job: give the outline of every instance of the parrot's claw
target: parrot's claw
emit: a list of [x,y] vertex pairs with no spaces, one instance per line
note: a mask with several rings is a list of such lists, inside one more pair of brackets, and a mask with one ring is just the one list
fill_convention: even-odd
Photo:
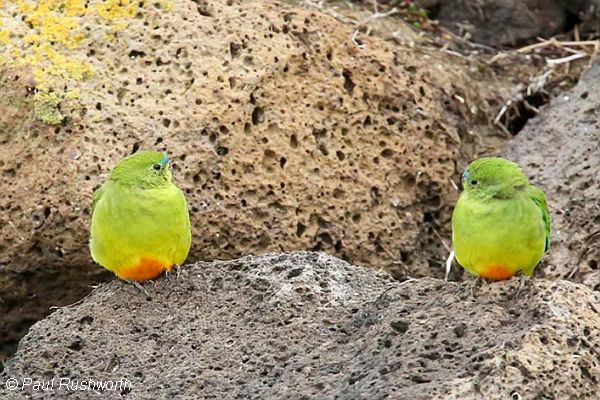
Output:
[[470,292],[471,297],[475,297],[476,291],[476,290],[480,288],[484,280],[480,277],[478,276],[476,279],[471,282],[469,290]]
[[[181,271],[181,267],[177,264],[174,264],[173,268],[171,269],[174,269],[176,274],[176,278],[179,279]],[[165,276],[168,277],[172,270],[165,270]]]
[[516,291],[514,293],[512,297],[514,299],[518,298],[528,281],[529,282],[530,282],[530,278],[522,274],[521,274],[519,278],[519,284]]
[[139,290],[146,295],[147,298],[150,298],[150,296],[146,289],[144,288],[142,284],[137,281],[126,281],[130,283]]

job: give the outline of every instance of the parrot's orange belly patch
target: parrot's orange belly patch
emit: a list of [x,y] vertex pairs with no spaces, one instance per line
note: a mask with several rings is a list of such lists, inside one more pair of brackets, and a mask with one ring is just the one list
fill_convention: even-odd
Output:
[[483,268],[479,271],[479,275],[483,278],[496,281],[508,279],[515,275],[515,271],[505,266],[501,265],[491,265]]
[[160,275],[163,271],[172,269],[172,264],[170,265],[165,264],[155,259],[149,258],[141,258],[137,265],[130,267],[120,269],[117,273],[118,277],[125,280],[144,281],[153,279]]

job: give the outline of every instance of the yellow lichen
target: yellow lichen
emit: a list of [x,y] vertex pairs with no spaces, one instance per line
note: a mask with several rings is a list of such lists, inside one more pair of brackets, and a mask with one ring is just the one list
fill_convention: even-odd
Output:
[[75,89],[65,92],[64,98],[68,100],[76,99],[80,97],[80,90],[78,89]]
[[52,125],[60,124],[64,119],[64,117],[59,110],[59,106],[61,99],[55,92],[44,92],[42,91],[35,94],[34,99],[34,108],[35,116],[43,122]]
[[[64,49],[74,49],[80,46],[85,37],[85,32],[81,26],[79,19],[86,14],[87,7],[85,0],[43,0],[34,2],[25,0],[15,0],[16,9],[22,13],[21,19],[27,24],[27,30],[20,41],[15,43],[7,43],[7,48],[5,52],[12,56],[16,65],[31,66],[39,89],[45,90],[55,85],[56,78],[61,78],[65,80],[80,80],[92,74],[91,66],[85,61],[64,54]],[[19,18],[14,16],[13,22]]]
[[16,1],[18,8],[19,12],[25,15],[29,14],[32,12],[33,12],[35,6],[34,5],[24,1],[20,0],[18,1]]
[[115,31],[120,32],[125,30],[128,26],[129,25],[125,22],[121,21],[122,22],[114,22],[112,26]]
[[19,60],[23,58],[23,50],[22,52],[19,48],[11,47],[9,50],[9,54],[13,60]]
[[160,0],[161,7],[167,11],[170,11],[174,9],[174,4],[172,1],[168,0],[162,0],[161,2]]
[[65,5],[64,9],[67,16],[81,16],[85,14],[87,8],[86,1],[82,0],[65,0]]
[[41,39],[40,35],[29,33],[30,34],[26,34],[23,38],[23,42],[26,44],[32,44],[39,43]]
[[36,48],[34,55],[37,59],[44,59],[50,62],[44,69],[44,77],[42,77],[42,82],[52,78],[49,76],[61,77],[65,79],[81,80],[94,74],[92,67],[87,63],[67,57],[55,50],[52,46],[46,43]]
[[[0,0],[0,66],[6,65],[28,68],[33,75],[37,92],[34,98],[35,114],[43,121],[49,123],[60,123],[64,118],[59,109],[60,101],[73,100],[79,98],[79,89],[75,88],[78,82],[95,75],[91,64],[81,52],[73,52],[89,42],[99,42],[108,37],[115,41],[117,32],[125,31],[140,9],[141,2],[137,0]],[[156,0],[158,8],[169,10],[173,8],[172,0]],[[84,19],[88,27],[90,20],[96,25],[93,31],[84,29]],[[90,32],[97,32],[95,37],[89,37]]]
[[115,40],[116,36],[114,32],[109,32],[102,35],[102,40],[106,42],[110,42]]
[[9,40],[10,35],[10,31],[6,29],[2,30],[0,30],[0,43],[4,43],[2,44],[7,45],[10,43],[10,38]]
[[74,17],[62,17],[50,15],[36,14],[26,19],[26,21],[39,30],[39,35],[49,41],[59,43],[69,48],[75,48],[80,44],[81,38],[77,31],[79,25]]
[[105,0],[96,5],[96,8],[100,16],[107,20],[112,20],[122,18],[130,18],[134,17],[136,13],[139,6],[137,1],[125,0]]

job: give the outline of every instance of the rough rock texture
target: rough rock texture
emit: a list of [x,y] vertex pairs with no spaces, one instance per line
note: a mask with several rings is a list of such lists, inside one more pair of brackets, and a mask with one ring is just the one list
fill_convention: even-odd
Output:
[[546,257],[548,265],[539,269],[542,274],[555,277],[571,277],[573,271],[577,268],[574,279],[600,290],[600,83],[600,62],[596,63],[575,87],[543,108],[539,116],[529,122],[518,136],[508,145],[507,156],[521,164],[536,182],[547,191],[553,222],[552,249]]
[[[168,148],[176,164],[176,175],[188,195],[194,221],[194,257],[215,258],[277,248],[285,243],[288,248],[325,248],[346,257],[380,266],[400,258],[411,259],[428,221],[434,219],[454,195],[448,179],[454,171],[454,157],[458,142],[455,129],[446,125],[451,115],[445,113],[446,86],[433,77],[440,65],[372,38],[361,51],[350,40],[352,31],[329,17],[270,3],[180,2],[167,11],[148,4],[113,41],[99,48],[85,42],[71,52],[92,64],[95,75],[77,84],[81,97],[61,103],[60,112],[69,117],[65,126],[25,125],[33,132],[15,131],[5,135],[2,147],[5,160],[3,186],[10,196],[2,205],[16,228],[2,223],[2,234],[8,236],[1,261],[7,263],[15,253],[25,255],[34,235],[42,253],[57,253],[54,262],[87,263],[86,239],[91,193],[104,179],[116,160],[138,148]],[[5,71],[3,85],[25,94],[31,78],[19,71]],[[91,29],[86,42],[100,34]],[[393,254],[372,251],[380,246]],[[93,17],[83,14],[80,24]],[[46,196],[31,196],[31,189]],[[39,183],[40,174],[49,178]]]
[[272,2],[201,1],[109,2],[75,0],[39,2],[27,11],[8,1],[0,11],[0,88],[0,193],[0,318],[15,327],[7,332],[3,321],[0,326],[0,339],[13,342],[23,335],[28,324],[46,314],[49,305],[61,305],[79,299],[90,283],[108,276],[92,264],[87,248],[91,196],[117,160],[140,148],[168,149],[174,162],[175,176],[190,202],[194,240],[190,260],[231,258],[245,254],[286,249],[323,249],[358,263],[395,270],[398,275],[441,274],[442,246],[435,231],[444,232],[456,193],[451,182],[462,126],[456,110],[465,107],[453,94],[461,94],[468,71],[454,71],[434,54],[389,44],[375,38],[363,38],[361,49],[351,41],[353,30],[328,16]]
[[472,41],[495,46],[512,45],[517,45],[530,40],[534,40],[538,37],[550,37],[562,31],[567,21],[567,9],[564,1],[560,0],[481,0],[477,1],[463,0],[415,0],[415,4],[430,10],[431,17],[438,20],[444,25],[461,35],[469,33]]
[[570,0],[564,2],[567,10],[581,20],[581,30],[584,32],[595,33],[597,34],[600,30],[600,0]]
[[[527,283],[518,297],[513,299],[518,280],[489,284],[471,292],[470,283],[449,283],[429,278],[400,282],[366,268],[353,266],[323,253],[304,252],[248,257],[228,262],[198,263],[185,267],[179,279],[173,275],[146,286],[152,299],[122,282],[112,282],[99,288],[80,305],[60,310],[33,326],[1,376],[2,399],[39,398],[57,396],[53,391],[8,392],[3,387],[8,378],[56,379],[60,378],[106,380],[129,379],[132,390],[102,393],[103,398],[152,399],[160,398],[245,399],[385,399],[543,399],[596,399],[600,372],[600,295],[584,286],[564,281],[553,282],[540,280]],[[92,398],[91,392],[62,392],[60,398]]]

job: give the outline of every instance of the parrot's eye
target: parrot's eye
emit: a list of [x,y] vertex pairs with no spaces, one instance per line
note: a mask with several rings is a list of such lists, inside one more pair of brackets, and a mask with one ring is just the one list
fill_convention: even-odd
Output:
[[152,168],[157,171],[161,170],[161,165],[159,164],[154,164]]
[[471,180],[470,183],[472,185],[477,185],[479,182],[476,180]]

